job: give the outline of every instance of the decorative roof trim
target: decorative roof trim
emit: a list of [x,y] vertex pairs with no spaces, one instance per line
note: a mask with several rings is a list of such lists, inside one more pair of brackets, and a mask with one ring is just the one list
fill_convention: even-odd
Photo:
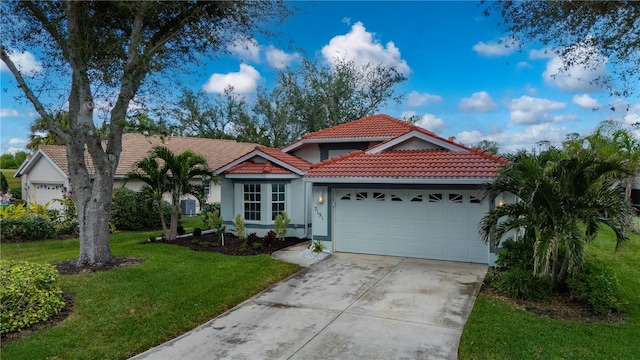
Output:
[[19,177],[33,168],[40,158],[43,157],[52,164],[63,177],[63,178],[67,179],[68,175],[59,167],[57,163],[50,158],[42,149],[38,149],[38,151],[32,156],[24,161],[14,175],[14,177]]
[[272,163],[291,171],[298,175],[303,175],[307,172],[296,167],[278,159],[261,151],[259,146],[254,149],[254,150],[227,164],[219,168],[215,172],[217,176],[232,168],[256,156],[262,157],[266,160],[271,161]]
[[363,142],[381,141],[383,142],[388,140],[393,139],[393,136],[381,136],[379,137],[368,137],[328,138],[313,138],[309,139],[303,138],[287,146],[282,149],[283,152],[288,153],[301,147],[308,144],[336,143]]
[[365,152],[369,154],[377,154],[401,144],[413,138],[416,138],[443,148],[447,150],[456,152],[463,151],[469,151],[469,149],[463,146],[442,138],[426,130],[422,131],[422,129],[414,126],[414,129],[407,133],[396,137],[388,141],[373,147]]
[[300,179],[302,175],[290,174],[225,174],[225,178],[232,179],[246,179],[250,180],[275,179]]

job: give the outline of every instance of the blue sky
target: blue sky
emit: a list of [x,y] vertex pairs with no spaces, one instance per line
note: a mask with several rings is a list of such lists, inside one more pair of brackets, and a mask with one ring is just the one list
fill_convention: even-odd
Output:
[[[608,92],[576,78],[586,79],[609,71],[604,58],[602,66],[594,70],[575,68],[568,70],[574,77],[550,76],[556,73],[560,61],[538,44],[527,44],[522,50],[497,27],[497,20],[484,17],[476,2],[434,2],[430,1],[386,2],[379,1],[295,3],[301,10],[276,30],[282,35],[269,41],[259,37],[248,43],[237,43],[229,47],[230,54],[204,64],[199,73],[206,75],[192,78],[186,82],[195,90],[203,89],[212,94],[222,92],[226,85],[232,85],[251,102],[258,86],[271,87],[275,70],[283,66],[296,64],[300,59],[300,49],[324,63],[330,63],[335,56],[346,56],[361,62],[373,61],[394,67],[409,79],[397,87],[406,96],[402,104],[390,104],[380,111],[398,118],[413,115],[421,116],[420,125],[444,137],[455,136],[458,142],[472,144],[484,139],[499,142],[501,153],[531,147],[543,140],[558,144],[569,133],[585,134],[594,129],[601,120],[613,119],[629,125],[640,121],[640,100],[637,96],[626,99],[610,97]],[[18,91],[11,75],[1,63],[0,73],[2,89],[0,107],[0,153],[23,150],[29,135],[29,125],[37,115],[29,103],[15,101],[14,96]],[[20,54],[20,63],[26,68],[37,68],[40,60],[31,53]]]

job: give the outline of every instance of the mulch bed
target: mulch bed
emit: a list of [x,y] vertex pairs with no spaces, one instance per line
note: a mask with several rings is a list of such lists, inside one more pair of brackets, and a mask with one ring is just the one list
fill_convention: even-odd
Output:
[[224,246],[220,245],[217,236],[213,234],[208,234],[195,237],[189,237],[176,239],[175,241],[165,242],[164,243],[187,247],[195,251],[215,252],[227,255],[240,256],[251,256],[261,254],[270,254],[281,249],[301,243],[310,240],[293,237],[287,237],[283,240],[276,239],[267,244],[263,238],[258,238],[257,242],[261,244],[262,248],[256,249],[249,243],[245,252],[240,249],[245,240],[239,238],[233,234],[227,233],[224,240]]
[[504,302],[509,304],[513,307],[518,308],[539,316],[543,316],[555,319],[577,322],[617,323],[623,322],[625,319],[624,313],[613,313],[605,315],[598,315],[593,313],[585,306],[570,299],[567,295],[554,295],[549,299],[545,301],[528,301],[511,298],[503,295],[485,283],[480,291],[490,297],[496,298]]

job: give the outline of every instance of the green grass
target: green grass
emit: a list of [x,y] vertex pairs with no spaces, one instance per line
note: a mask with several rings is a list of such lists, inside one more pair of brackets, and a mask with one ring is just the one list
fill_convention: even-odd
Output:
[[[76,359],[121,359],[135,355],[194,328],[298,270],[299,266],[276,261],[265,255],[242,257],[233,257],[213,253],[195,252],[185,248],[167,244],[139,244],[153,233],[148,232],[121,233],[111,236],[111,248],[115,256],[131,256],[143,258],[144,263],[105,272],[61,277],[62,290],[72,295],[74,302],[73,312],[68,318],[54,326],[42,329],[29,336],[2,346],[2,359],[38,359],[53,358]],[[3,259],[17,259],[51,263],[78,257],[78,239],[10,244],[0,244]]]
[[620,251],[615,252],[615,235],[608,229],[602,229],[595,241],[588,246],[588,252],[607,262],[615,272],[621,284],[621,294],[627,316],[625,322],[616,324],[596,323],[585,323],[557,320],[546,317],[534,315],[523,310],[516,309],[502,301],[480,294],[463,332],[459,350],[459,359],[628,359],[637,358],[640,352],[640,278],[638,270],[640,266],[640,236],[631,234],[631,239]]
[[15,169],[1,169],[0,171],[5,175],[9,188],[21,186],[21,179],[19,178],[14,178],[14,175],[17,170]]

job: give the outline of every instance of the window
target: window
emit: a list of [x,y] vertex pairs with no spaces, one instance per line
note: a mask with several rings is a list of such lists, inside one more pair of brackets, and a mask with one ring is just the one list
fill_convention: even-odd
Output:
[[473,196],[475,195],[470,195],[470,197],[469,202],[473,204],[480,204],[482,203],[482,199],[479,197]]
[[449,194],[449,200],[453,203],[463,203],[463,196],[462,194],[458,194],[453,193]]
[[384,201],[385,199],[385,194],[383,193],[378,192],[374,192],[373,195],[373,199],[377,201]]
[[244,218],[247,220],[252,220],[257,221],[261,220],[261,193],[260,184],[244,184],[243,190],[244,208]]
[[339,199],[344,200],[349,200],[351,199],[351,195],[352,194],[348,193],[344,195]]
[[204,191],[204,195],[208,197],[210,194],[210,179],[203,179],[202,182],[203,189]]
[[272,203],[271,201],[272,207],[272,221],[279,214],[285,210],[285,184],[272,184],[271,186],[272,192],[271,190]]
[[390,197],[391,197],[391,201],[396,201],[400,202],[403,201],[400,197],[394,194],[391,194]]
[[366,192],[357,192],[356,195],[356,200],[366,200],[368,197],[368,193]]
[[427,200],[431,203],[436,203],[442,201],[442,193],[433,193],[429,194],[429,200]]

